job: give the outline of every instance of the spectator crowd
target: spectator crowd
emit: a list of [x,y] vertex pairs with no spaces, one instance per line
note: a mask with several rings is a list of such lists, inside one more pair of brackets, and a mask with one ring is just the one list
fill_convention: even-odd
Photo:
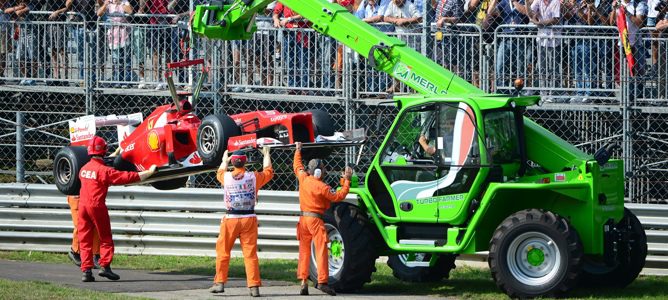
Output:
[[[641,95],[646,80],[658,77],[659,65],[668,70],[664,43],[657,40],[668,27],[666,0],[331,0],[344,7],[364,22],[405,41],[408,46],[420,51],[444,66],[478,85],[485,85],[485,79],[499,91],[511,92],[514,79],[521,78],[527,81],[526,94],[540,93],[546,102],[588,103],[616,85],[624,75],[620,67],[625,57],[618,44],[617,14],[620,9],[625,9],[629,44],[635,58],[630,85],[631,97]],[[0,77],[19,79],[18,85],[36,85],[40,79],[48,85],[85,84],[82,78],[99,78],[113,87],[124,87],[166,89],[162,75],[167,62],[184,59],[181,42],[186,31],[191,2],[185,0],[0,0]],[[259,86],[281,88],[291,95],[341,89],[345,48],[335,41],[323,38],[308,29],[312,24],[287,6],[274,2],[258,18],[258,33],[250,41],[233,41],[225,45],[230,52],[225,65],[229,67],[231,92],[252,92]],[[401,84],[371,70],[359,56],[352,60],[363,75],[358,87],[372,93],[401,91]],[[485,55],[493,57],[488,63],[493,77],[482,79],[478,71]],[[94,70],[88,76],[84,74],[88,69]],[[425,31],[429,33],[427,40],[422,36]]]

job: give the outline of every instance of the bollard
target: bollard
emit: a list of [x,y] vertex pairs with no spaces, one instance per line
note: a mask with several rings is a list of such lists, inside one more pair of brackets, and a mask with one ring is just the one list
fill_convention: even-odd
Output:
[[16,112],[16,183],[23,183],[25,178],[24,161],[24,142],[25,144],[24,135],[24,117],[22,112]]

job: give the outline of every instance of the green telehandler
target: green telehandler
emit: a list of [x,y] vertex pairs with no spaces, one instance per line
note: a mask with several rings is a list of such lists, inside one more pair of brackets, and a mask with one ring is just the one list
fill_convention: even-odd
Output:
[[[339,292],[359,289],[371,279],[377,257],[385,254],[396,278],[408,281],[432,281],[447,278],[457,255],[489,251],[488,262],[493,278],[500,289],[511,297],[545,297],[562,295],[581,283],[623,288],[634,281],[644,266],[647,253],[646,235],[637,217],[624,206],[624,181],[623,160],[610,159],[615,145],[607,145],[593,154],[587,154],[522,115],[527,107],[538,104],[539,97],[498,95],[488,94],[407,46],[405,42],[389,36],[356,18],[343,7],[325,0],[278,0],[312,23],[313,30],[335,39],[368,59],[370,65],[411,87],[420,94],[394,97],[399,112],[364,177],[363,183],[350,189],[357,197],[357,204],[341,203],[333,206],[324,217],[328,234],[330,285]],[[192,22],[192,31],[212,39],[233,40],[249,39],[256,30],[255,18],[272,0],[225,0],[197,6]],[[316,276],[315,263],[311,263],[312,277]]]

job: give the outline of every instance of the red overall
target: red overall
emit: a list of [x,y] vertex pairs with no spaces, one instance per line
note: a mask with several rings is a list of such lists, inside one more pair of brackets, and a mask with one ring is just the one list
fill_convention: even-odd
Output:
[[[311,253],[311,244],[313,240],[315,247],[315,253],[318,275],[317,284],[327,284],[329,275],[328,260],[327,235],[323,219],[307,216],[301,216],[297,225],[297,238],[299,241],[299,256],[297,274],[298,279],[304,280],[308,278]],[[337,191],[333,191],[327,184],[312,176],[308,175],[302,163],[301,152],[296,150],[293,165],[294,171],[297,176],[299,183],[299,192],[300,210],[303,212],[311,212],[323,215],[330,206],[331,202],[339,202],[343,200],[349,192],[350,184],[350,180],[344,180],[341,189]]]
[[100,239],[100,253],[101,257],[99,261],[100,266],[105,267],[109,266],[112,262],[114,249],[112,238],[110,221],[107,207],[105,202],[108,191],[109,185],[121,185],[136,182],[140,180],[138,173],[134,172],[127,172],[119,171],[105,165],[100,158],[94,157],[87,164],[83,166],[79,174],[81,182],[80,198],[78,211],[79,215],[79,221],[78,225],[81,261],[81,270],[85,271],[93,268],[93,255],[92,250],[94,229],[97,232]]

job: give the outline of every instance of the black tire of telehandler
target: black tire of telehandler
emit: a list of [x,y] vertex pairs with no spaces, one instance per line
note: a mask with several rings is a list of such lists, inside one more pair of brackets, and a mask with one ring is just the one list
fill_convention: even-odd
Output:
[[[366,283],[371,281],[371,274],[376,271],[375,262],[378,256],[376,251],[378,243],[378,237],[373,235],[373,230],[365,213],[356,206],[343,202],[334,204],[324,215],[324,223],[330,225],[336,229],[341,235],[344,247],[344,261],[340,272],[334,275],[330,274],[328,283],[336,292],[348,292],[358,290]],[[317,282],[317,274],[316,263],[311,254],[311,259],[309,272],[311,281]]]
[[[577,285],[583,260],[583,248],[577,233],[567,220],[549,211],[534,209],[528,209],[514,213],[506,218],[497,228],[490,241],[489,256],[489,266],[494,280],[499,288],[512,298],[557,297],[569,291]],[[510,267],[511,262],[508,261],[510,247],[516,239],[524,234],[532,234],[536,237],[547,236],[556,246],[559,252],[561,264],[556,274],[546,283],[534,285],[525,284],[513,275],[512,268],[517,272],[523,272]],[[516,255],[509,255],[517,260]]]
[[632,283],[637,277],[645,265],[648,248],[646,234],[642,225],[638,219],[629,209],[625,208],[623,218],[619,224],[625,224],[628,220],[632,235],[631,237],[632,241],[629,260],[621,262],[616,267],[608,267],[604,265],[594,263],[586,258],[584,261],[581,283],[583,284],[608,287],[623,288]]
[[436,282],[449,278],[450,271],[455,268],[456,255],[449,254],[437,255],[439,256],[434,266],[428,267],[407,267],[400,257],[400,255],[389,255],[387,265],[392,269],[394,277],[403,281],[410,282]]

